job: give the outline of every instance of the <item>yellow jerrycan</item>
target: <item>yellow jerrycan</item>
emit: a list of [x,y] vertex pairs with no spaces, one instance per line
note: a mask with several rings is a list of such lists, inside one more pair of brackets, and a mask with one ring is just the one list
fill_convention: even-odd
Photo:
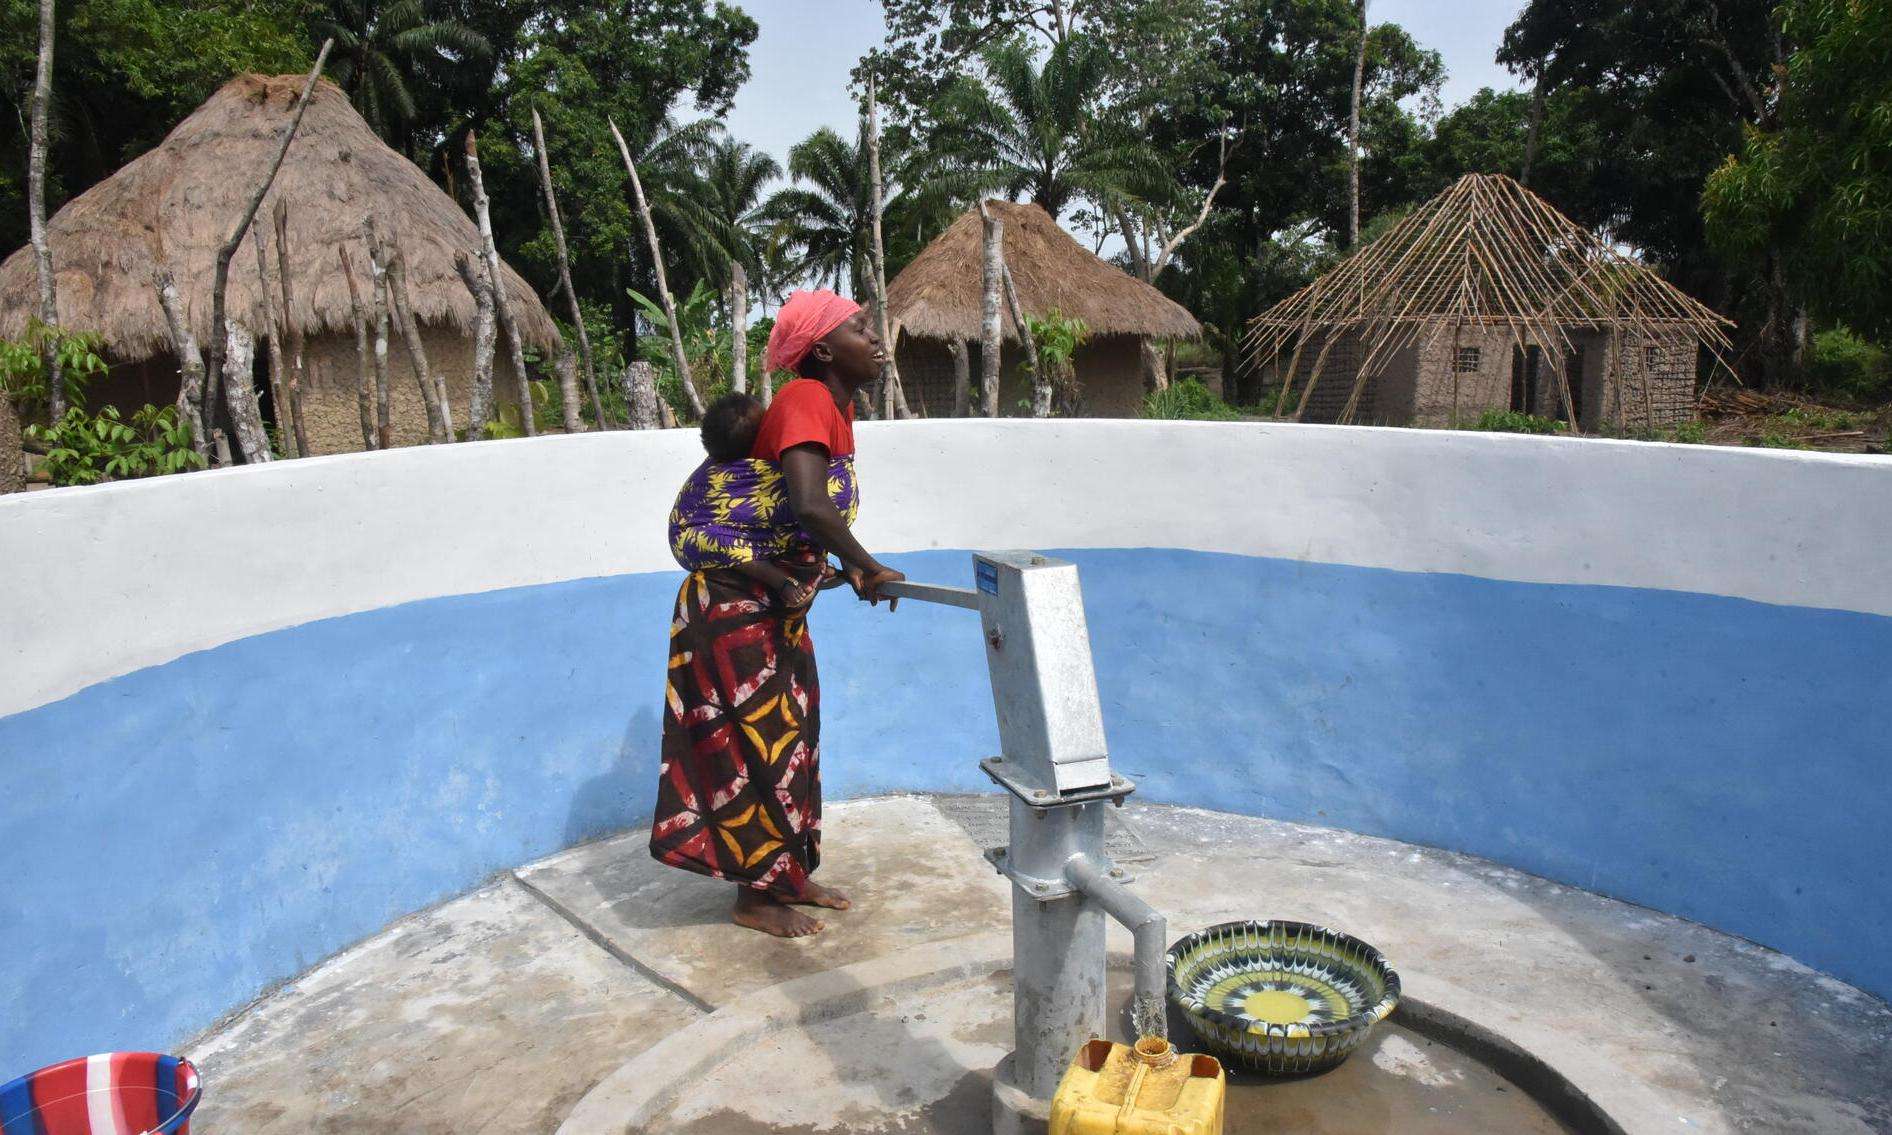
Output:
[[1226,1079],[1221,1063],[1212,1056],[1177,1053],[1165,1038],[1145,1035],[1133,1048],[1105,1040],[1092,1040],[1081,1047],[1052,1099],[1049,1135],[1223,1135]]

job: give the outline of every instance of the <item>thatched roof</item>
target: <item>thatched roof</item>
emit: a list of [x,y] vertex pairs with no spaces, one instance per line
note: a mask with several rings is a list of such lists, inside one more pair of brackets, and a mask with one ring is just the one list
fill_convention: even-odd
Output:
[[[156,147],[65,205],[49,222],[61,326],[103,334],[110,354],[128,360],[170,351],[171,343],[151,279],[160,262],[171,266],[200,342],[208,338],[215,255],[270,160],[305,76],[247,76],[229,82],[179,125]],[[349,296],[336,249],[346,244],[363,283],[368,261],[361,223],[372,213],[383,232],[394,231],[405,253],[413,308],[420,322],[471,332],[476,308],[455,270],[456,254],[478,252],[480,237],[469,215],[415,166],[380,140],[337,88],[321,81],[258,218],[266,230],[277,198],[287,200],[295,308],[289,315],[307,335],[352,329]],[[0,265],[0,336],[17,336],[38,309],[36,272],[30,248],[22,248]],[[557,345],[557,329],[532,289],[508,266],[505,281],[525,339],[543,348]],[[227,296],[233,317],[261,326],[255,253],[247,236],[232,263]],[[267,239],[274,264],[273,230]]]
[[1311,284],[1252,320],[1247,344],[1258,365],[1340,332],[1358,333],[1367,344],[1359,372],[1369,374],[1395,351],[1461,326],[1508,327],[1518,341],[1569,347],[1569,333],[1578,330],[1614,331],[1645,339],[1685,329],[1718,355],[1730,346],[1724,330],[1733,324],[1560,213],[1535,194],[1504,174],[1468,174]]
[[[1026,315],[1040,318],[1053,310],[1082,320],[1093,335],[1124,334],[1155,337],[1196,338],[1202,329],[1187,309],[1083,247],[1036,204],[988,201],[986,205],[1003,220],[1003,251]],[[966,212],[916,257],[888,286],[889,321],[919,338],[977,340],[981,334],[983,231],[978,209]],[[1018,331],[1001,304],[1004,336],[1017,341]]]

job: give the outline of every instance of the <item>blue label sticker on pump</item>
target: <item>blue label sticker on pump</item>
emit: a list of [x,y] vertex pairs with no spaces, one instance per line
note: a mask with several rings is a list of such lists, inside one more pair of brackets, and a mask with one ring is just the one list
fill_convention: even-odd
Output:
[[998,573],[995,565],[979,560],[975,565],[975,571],[977,588],[982,592],[994,595],[998,595]]

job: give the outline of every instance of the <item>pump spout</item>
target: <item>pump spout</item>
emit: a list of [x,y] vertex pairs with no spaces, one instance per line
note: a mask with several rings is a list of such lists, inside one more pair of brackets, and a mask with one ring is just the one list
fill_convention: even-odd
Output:
[[1167,1037],[1165,1002],[1167,931],[1165,916],[1110,878],[1103,867],[1087,854],[1077,854],[1066,863],[1065,876],[1072,886],[1102,907],[1107,914],[1132,932],[1134,941],[1134,984],[1133,1025],[1138,1036]]

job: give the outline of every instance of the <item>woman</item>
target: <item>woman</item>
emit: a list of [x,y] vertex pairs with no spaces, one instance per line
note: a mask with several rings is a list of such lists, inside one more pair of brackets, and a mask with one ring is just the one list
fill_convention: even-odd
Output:
[[[824,924],[794,907],[850,908],[848,898],[811,880],[820,858],[819,681],[804,605],[789,606],[763,584],[729,569],[692,572],[680,590],[673,620],[659,790],[650,844],[652,855],[666,864],[738,883],[732,919],[742,926],[789,939],[818,933]],[[769,371],[789,370],[801,376],[780,389],[760,426],[751,456],[780,464],[799,539],[775,564],[799,580],[818,581],[832,552],[858,596],[878,605],[883,585],[905,578],[867,553],[848,530],[857,497],[854,473],[853,408],[855,395],[877,379],[886,360],[884,347],[860,306],[828,291],[794,293],[778,313],[765,356]]]

